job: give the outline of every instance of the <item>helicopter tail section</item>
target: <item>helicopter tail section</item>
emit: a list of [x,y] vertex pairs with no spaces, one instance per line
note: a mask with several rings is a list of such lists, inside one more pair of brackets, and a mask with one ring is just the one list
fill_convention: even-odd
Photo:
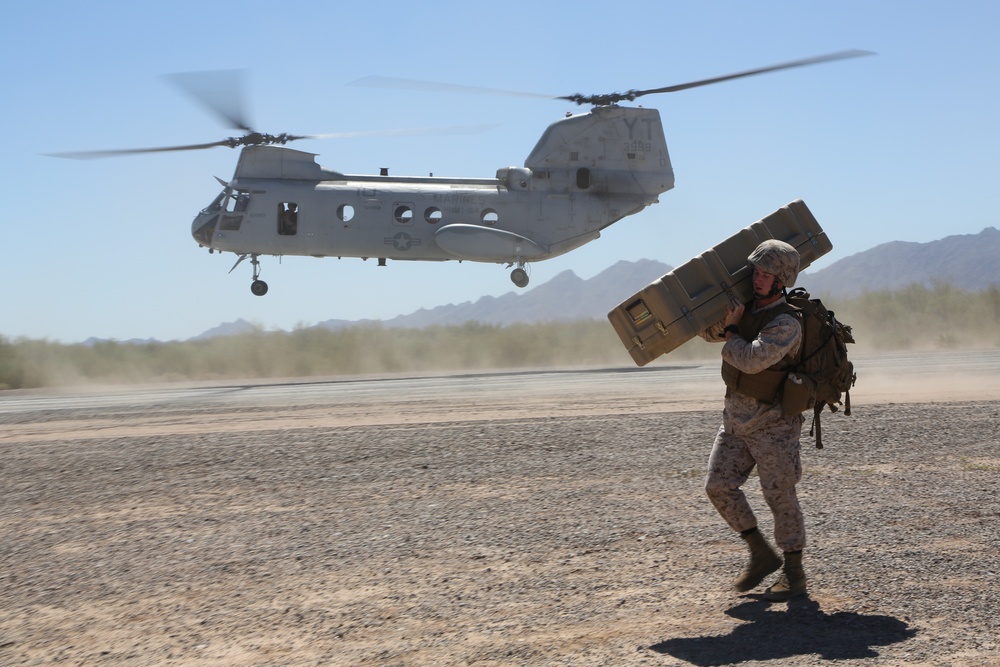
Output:
[[658,110],[610,105],[597,107],[587,113],[568,117],[550,125],[526,160],[525,166],[535,172],[546,172],[553,181],[563,180],[569,190],[585,190],[595,194],[642,196],[652,202],[662,193],[674,187],[674,176]]

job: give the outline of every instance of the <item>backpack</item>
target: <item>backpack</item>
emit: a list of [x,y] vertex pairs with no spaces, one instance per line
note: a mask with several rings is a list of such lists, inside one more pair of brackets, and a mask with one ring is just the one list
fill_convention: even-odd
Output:
[[803,332],[799,363],[790,372],[783,389],[783,406],[786,414],[796,414],[811,408],[814,414],[810,434],[815,434],[817,448],[822,449],[820,415],[825,406],[829,406],[831,412],[837,412],[843,398],[844,414],[851,415],[849,389],[854,386],[857,377],[853,364],[848,358],[846,345],[855,342],[851,327],[838,321],[833,312],[827,309],[819,299],[811,299],[809,294],[804,288],[794,288],[786,297],[787,302],[800,311]]

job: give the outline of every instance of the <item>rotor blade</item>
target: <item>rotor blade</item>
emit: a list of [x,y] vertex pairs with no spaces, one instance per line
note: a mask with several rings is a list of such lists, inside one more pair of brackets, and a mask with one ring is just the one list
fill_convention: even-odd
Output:
[[687,89],[775,71],[823,63],[831,61],[875,54],[872,52],[863,50],[853,49],[778,64],[770,66],[702,80],[667,87],[638,91],[634,91],[634,97],[651,94],[674,92]]
[[220,70],[169,74],[163,76],[218,117],[226,127],[242,130],[248,132],[252,130],[246,117],[243,96],[243,70]]
[[198,144],[163,147],[51,153],[44,156],[83,160],[161,152],[196,150],[223,146],[233,148],[240,146],[284,144],[292,141],[304,139],[331,139],[420,136],[443,136],[479,134],[497,126],[495,125],[470,125],[468,126],[450,126],[435,128],[412,128],[303,135],[265,135],[258,133],[251,133],[242,137],[235,137],[215,142]]
[[548,99],[557,99],[556,95],[523,92],[464,85],[379,76],[368,76],[348,83],[349,86],[412,90],[427,92],[439,92],[469,94],[483,94],[513,96]]
[[53,153],[44,154],[45,156],[81,160],[149,153],[194,150],[204,149],[221,146],[230,146],[230,140],[209,143],[164,147],[129,149],[119,149],[92,151],[88,151]]
[[470,125],[468,126],[454,126],[435,128],[404,128],[385,130],[359,131],[327,134],[317,134],[307,135],[301,138],[320,139],[363,138],[425,136],[469,135],[482,133],[496,127],[496,125]]

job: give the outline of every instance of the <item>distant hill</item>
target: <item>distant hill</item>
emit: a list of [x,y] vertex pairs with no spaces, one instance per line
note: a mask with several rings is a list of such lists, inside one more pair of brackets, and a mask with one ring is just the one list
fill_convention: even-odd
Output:
[[[529,323],[550,321],[590,319],[603,319],[611,309],[625,298],[671,270],[671,266],[649,259],[632,262],[620,261],[589,280],[583,280],[570,271],[564,271],[548,281],[522,293],[510,292],[499,297],[485,296],[476,301],[441,306],[431,309],[423,309],[380,322],[386,327],[421,328],[432,325],[454,325],[474,321],[490,324]],[[328,320],[315,325],[329,329],[338,329],[358,323],[341,320]]]
[[199,340],[219,337],[232,336],[250,333],[259,330],[259,327],[241,318],[233,322],[224,323],[206,331],[190,340]]
[[804,274],[801,282],[812,294],[849,298],[857,296],[867,291],[894,290],[916,283],[931,287],[936,282],[949,282],[963,289],[976,292],[985,290],[992,284],[1000,285],[1000,230],[990,227],[977,234],[949,236],[936,241],[921,243],[897,241],[883,244],[840,260],[817,272]]
[[[869,290],[898,289],[914,283],[932,286],[935,281],[948,281],[961,288],[973,291],[985,290],[992,284],[1000,284],[1000,231],[988,227],[978,234],[949,236],[929,243],[890,242],[840,260],[814,273],[804,273],[799,283],[816,295],[849,298]],[[548,281],[524,292],[510,292],[499,297],[486,296],[475,301],[424,309],[379,322],[383,327],[420,328],[432,325],[456,325],[471,321],[493,324],[528,323],[565,320],[604,319],[609,311],[623,300],[673,268],[655,260],[620,261],[592,278],[583,280],[570,271],[564,271]],[[245,333],[257,328],[243,319],[207,331],[196,338],[207,338]],[[325,320],[314,326],[335,330],[372,321]]]

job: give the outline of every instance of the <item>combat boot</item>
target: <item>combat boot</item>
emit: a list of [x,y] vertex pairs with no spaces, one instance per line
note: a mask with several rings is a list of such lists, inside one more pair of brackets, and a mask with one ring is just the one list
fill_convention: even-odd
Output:
[[807,581],[802,565],[802,551],[785,553],[784,567],[783,572],[775,583],[766,590],[764,596],[766,600],[779,602],[806,595],[807,591]]
[[763,534],[759,530],[755,529],[748,534],[740,534],[746,542],[750,551],[750,559],[745,570],[734,582],[734,586],[738,592],[744,592],[752,589],[759,585],[765,577],[777,570],[782,564],[782,559],[767,542]]

